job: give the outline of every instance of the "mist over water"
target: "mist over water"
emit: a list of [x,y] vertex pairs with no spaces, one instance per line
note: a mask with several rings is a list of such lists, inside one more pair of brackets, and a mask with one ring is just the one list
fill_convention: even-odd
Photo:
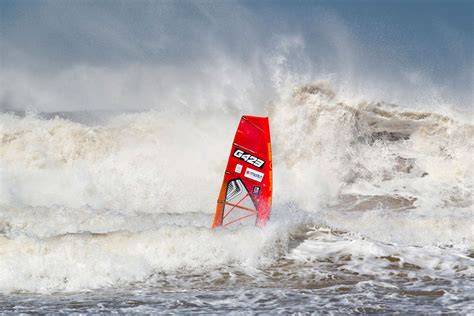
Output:
[[[137,8],[127,3],[86,5],[50,3],[34,4],[28,13],[22,6],[6,6],[2,20],[0,90],[0,301],[3,311],[49,311],[194,312],[302,312],[319,311],[348,312],[472,312],[474,252],[473,181],[474,126],[472,120],[472,41],[464,41],[465,32],[440,18],[432,26],[439,52],[417,59],[427,44],[420,41],[418,49],[403,47],[419,37],[407,34],[406,41],[395,41],[397,35],[376,18],[369,21],[383,29],[386,39],[365,31],[369,25],[355,23],[339,6],[294,7],[286,15],[273,8],[268,11],[244,2],[206,5],[147,4]],[[226,159],[239,117],[243,114],[269,116],[272,135],[274,190],[272,217],[267,228],[241,227],[234,229],[210,229]],[[17,36],[27,30],[33,31],[31,42]],[[432,7],[419,21],[436,16]],[[451,58],[443,65],[437,63],[444,53]],[[52,40],[46,45],[45,32],[53,30]],[[24,13],[10,20],[13,9]]]
[[28,110],[47,112],[96,110],[129,111],[177,108],[187,111],[258,111],[264,104],[273,100],[289,85],[309,84],[329,80],[340,96],[358,100],[380,101],[413,107],[433,107],[444,106],[467,109],[472,105],[472,52],[470,4],[461,2],[447,8],[443,4],[427,6],[407,23],[396,20],[419,8],[420,4],[387,4],[383,7],[369,3],[358,6],[319,4],[310,3],[270,5],[231,2],[206,4],[152,3],[103,2],[99,3],[47,2],[33,4],[20,1],[16,4],[6,1],[2,9],[1,74],[0,107],[5,110]]

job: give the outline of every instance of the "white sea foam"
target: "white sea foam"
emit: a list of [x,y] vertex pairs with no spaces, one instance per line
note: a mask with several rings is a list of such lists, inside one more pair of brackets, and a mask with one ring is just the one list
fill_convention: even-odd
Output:
[[[0,291],[43,291],[87,289],[143,281],[158,273],[175,273],[184,269],[202,273],[227,266],[242,266],[253,270],[283,258],[297,262],[328,257],[333,261],[349,254],[352,258],[345,263],[346,270],[385,278],[390,276],[387,265],[414,264],[423,271],[422,276],[441,277],[451,274],[461,278],[472,272],[472,260],[467,254],[474,246],[472,209],[474,128],[469,121],[454,114],[410,111],[394,105],[344,102],[324,84],[284,90],[280,97],[262,113],[270,115],[274,160],[274,211],[268,229],[210,230],[215,200],[238,115],[212,113],[207,115],[177,113],[171,110],[121,114],[97,124],[88,125],[61,118],[44,119],[39,115],[19,116],[0,114]],[[350,234],[343,237],[331,232],[329,240],[315,238],[311,230],[295,249],[291,245],[309,225],[320,225]],[[398,257],[395,264],[381,257]]]

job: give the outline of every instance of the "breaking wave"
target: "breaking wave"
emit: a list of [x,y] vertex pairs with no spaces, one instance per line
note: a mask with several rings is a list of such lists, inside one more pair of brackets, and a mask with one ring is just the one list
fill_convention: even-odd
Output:
[[[200,287],[236,282],[273,284],[280,282],[307,287],[314,283],[353,284],[379,277],[382,283],[391,278],[451,278],[454,286],[473,273],[474,237],[472,231],[474,126],[470,119],[454,113],[411,111],[393,104],[343,101],[325,84],[302,86],[281,96],[260,111],[270,117],[274,159],[274,207],[271,222],[265,230],[252,227],[235,230],[210,230],[215,200],[238,115],[177,113],[171,110],[113,114],[99,121],[84,118],[85,113],[31,114],[0,113],[0,291],[42,292],[89,289],[142,282],[192,283],[198,277]],[[444,295],[433,287],[434,295]]]

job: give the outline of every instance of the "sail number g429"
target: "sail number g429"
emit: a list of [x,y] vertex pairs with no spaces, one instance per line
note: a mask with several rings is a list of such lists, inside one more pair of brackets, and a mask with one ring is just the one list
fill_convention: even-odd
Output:
[[262,168],[265,162],[265,161],[262,160],[254,156],[239,149],[236,149],[233,154],[233,156],[242,160],[246,162],[259,168]]

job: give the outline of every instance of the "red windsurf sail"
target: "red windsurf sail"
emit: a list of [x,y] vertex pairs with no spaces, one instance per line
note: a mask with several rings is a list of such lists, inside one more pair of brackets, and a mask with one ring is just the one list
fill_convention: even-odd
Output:
[[216,207],[216,211],[212,227],[225,226],[240,224],[250,224],[263,227],[269,219],[272,199],[272,162],[270,133],[268,117],[242,116],[233,143]]

